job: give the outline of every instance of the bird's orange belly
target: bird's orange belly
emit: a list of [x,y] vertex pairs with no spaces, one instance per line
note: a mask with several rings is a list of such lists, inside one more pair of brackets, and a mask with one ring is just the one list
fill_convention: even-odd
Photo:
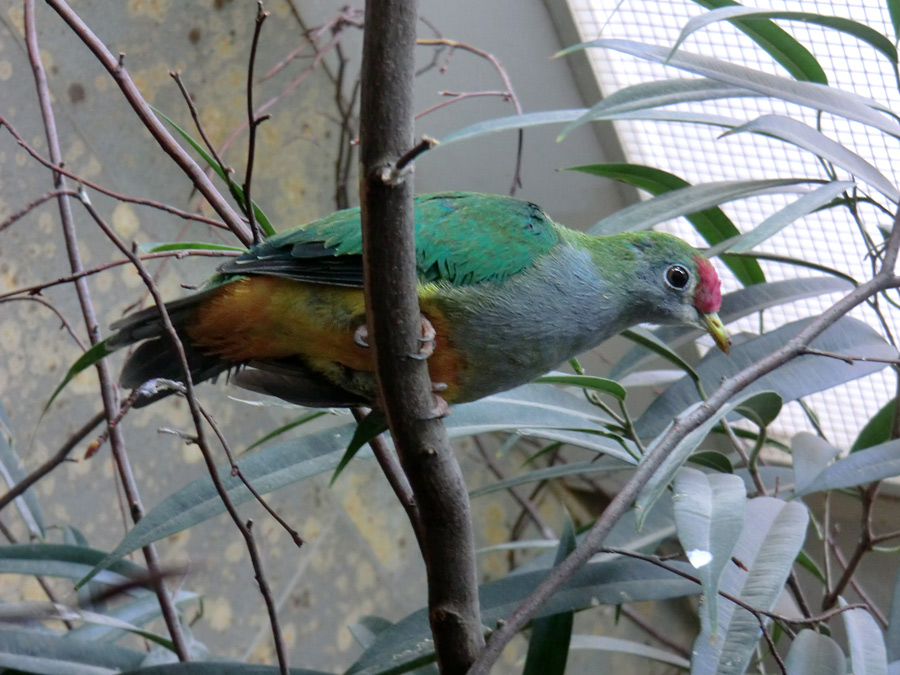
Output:
[[[218,292],[200,306],[186,332],[197,345],[237,364],[249,361],[300,357],[315,369],[326,372],[335,364],[360,372],[374,372],[374,364],[371,349],[358,344],[354,338],[355,330],[365,323],[364,295],[361,289],[312,284],[276,277],[256,276],[237,280],[221,287]],[[436,331],[435,350],[428,363],[432,381],[447,384],[445,398],[451,402],[458,398],[457,386],[461,357],[453,351],[443,317],[432,306],[424,310]]]

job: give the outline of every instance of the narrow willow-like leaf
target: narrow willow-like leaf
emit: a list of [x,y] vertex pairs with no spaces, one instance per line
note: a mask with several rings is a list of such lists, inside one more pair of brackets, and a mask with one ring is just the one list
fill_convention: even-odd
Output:
[[695,381],[699,381],[699,377],[691,366],[682,358],[666,343],[661,340],[651,331],[645,328],[638,326],[622,332],[621,335],[636,343],[637,347],[642,348],[652,355],[661,356],[680,368],[690,377]]
[[137,245],[140,252],[146,253],[150,253],[171,251],[192,250],[229,251],[241,253],[246,252],[245,248],[220,244],[216,244],[204,242],[182,242],[160,243],[151,242]]
[[[155,114],[163,119],[179,133],[215,172],[228,186],[241,206],[246,210],[246,201],[242,187],[235,182],[225,167],[221,165],[195,139],[177,124],[159,110],[151,106]],[[255,202],[251,202],[255,219],[265,237],[273,236],[277,232],[268,217]]]
[[679,655],[649,646],[642,643],[623,639],[597,635],[573,635],[569,646],[569,650],[589,650],[607,652],[614,652],[633,655],[671,665],[677,668],[687,670],[690,666],[690,662]]
[[[555,595],[539,611],[536,618],[558,614],[564,611],[574,611],[598,604],[617,604],[653,598],[657,599],[679,597],[697,592],[698,587],[693,583],[644,561],[619,559],[609,562],[591,562],[583,568]],[[394,673],[407,672],[417,666],[433,661],[434,655],[427,610],[423,608],[393,625],[346,671],[346,675],[374,675],[389,672]],[[488,626],[505,617],[548,575],[548,568],[531,571],[518,571],[502,579],[479,586],[483,622]],[[680,570],[690,571],[689,566],[676,563]]]
[[894,32],[894,38],[895,44],[900,38],[900,0],[885,0]]
[[[827,85],[827,77],[822,67],[812,53],[792,36],[769,19],[737,19],[730,22],[757,43],[760,47],[786,69],[794,78]],[[733,0],[694,0],[698,4],[709,9],[739,5]]]
[[[99,562],[107,556],[105,551],[79,546],[39,543],[37,544],[19,544],[0,546],[0,573],[59,577],[75,580],[80,579]],[[127,560],[120,560],[108,566],[108,570],[98,575],[95,581],[107,584],[117,584],[130,583],[135,579],[147,579],[147,569]]]
[[705,600],[700,614],[714,639],[717,634],[717,598],[719,579],[726,566],[731,563],[732,552],[743,527],[746,496],[743,480],[731,474],[707,474],[691,468],[683,467],[677,472],[673,484],[673,498],[675,519],[679,541],[702,584]]
[[[146,592],[136,599],[132,600],[103,613],[111,622],[100,621],[92,623],[86,623],[67,632],[66,637],[70,639],[76,639],[84,641],[104,640],[111,641],[116,639],[134,626],[141,626],[160,617],[161,611],[158,598],[151,592]],[[179,591],[173,595],[173,602],[178,606],[200,598],[199,594],[188,591]],[[120,622],[125,625],[119,625],[115,622]]]
[[42,413],[42,417],[49,409],[57,397],[68,384],[80,373],[116,351],[117,350],[109,346],[109,338],[95,344],[88,350],[71,366],[63,380],[56,388],[45,405]]
[[748,132],[757,133],[777,138],[801,148],[842,168],[852,175],[868,183],[880,191],[892,201],[897,202],[900,197],[900,192],[894,184],[872,164],[860,156],[816,129],[788,116],[767,113],[726,133],[726,135]]
[[555,372],[535,379],[535,383],[544,383],[562,385],[582,388],[603,393],[609,394],[621,401],[625,400],[627,393],[625,389],[617,382],[610,379],[592,376],[580,375],[573,375]]
[[621,89],[606,97],[590,108],[590,110],[565,127],[556,140],[562,141],[572,129],[587,121],[605,119],[620,119],[623,114],[636,112],[658,107],[691,102],[760,96],[755,92],[746,88],[726,84],[707,78],[696,79],[670,79],[640,83]]
[[862,485],[873,481],[900,476],[900,440],[895,440],[857,451],[839,460],[826,468],[806,484],[797,494],[803,495],[826,490],[846,488]]
[[[568,656],[568,645],[571,638],[574,616],[574,611],[567,611],[537,619],[533,624],[523,675],[564,675]],[[555,565],[559,565],[576,547],[574,528],[570,518],[566,517],[564,528],[557,550]]]
[[[772,307],[811,297],[852,290],[853,285],[841,279],[825,277],[791,279],[752,285],[724,295],[719,313],[724,323],[728,324],[738,319]],[[646,333],[669,350],[678,348],[702,335],[702,331],[691,327],[673,326],[665,326]],[[645,365],[656,352],[649,353],[640,345],[629,350],[614,367],[610,373],[610,378],[621,381],[624,375],[632,372]]]
[[112,675],[138,666],[146,655],[142,652],[103,643],[86,643],[51,634],[28,630],[0,629],[0,667],[16,669],[28,673],[38,673],[44,675]]
[[465,127],[449,134],[438,141],[438,148],[455,142],[501,131],[514,130],[536,126],[565,123],[582,116],[588,112],[587,108],[547,111],[503,117],[476,123]]
[[559,478],[574,476],[588,476],[598,474],[608,474],[618,471],[633,470],[633,464],[625,463],[618,459],[608,458],[602,458],[596,461],[564,463],[524,473],[487,484],[471,491],[469,495],[472,499],[521,485]]
[[[897,66],[898,58],[897,49],[893,42],[883,35],[869,26],[847,18],[806,12],[771,10],[760,10],[755,8],[738,6],[730,6],[716,9],[695,17],[687,22],[671,50],[673,55],[690,34],[718,21],[730,21],[737,25],[757,19],[783,19],[813,24],[833,29],[856,38],[866,43],[884,55],[893,66]],[[818,80],[823,85],[825,81]]]
[[328,486],[333,486],[339,476],[362,447],[389,429],[385,414],[378,410],[372,410],[357,426],[348,446],[335,468]]
[[[818,356],[799,356],[746,387],[746,392],[775,391],[786,403],[878,371],[887,365],[876,361],[860,361],[849,364],[838,359]],[[713,392],[724,377],[729,377],[782,346],[807,326],[814,319],[804,319],[781,327],[776,330],[733,346],[728,356],[712,349],[695,368],[705,391]],[[811,342],[810,348],[830,353],[858,357],[890,360],[896,358],[897,351],[873,329],[861,321],[844,316]],[[668,388],[661,396],[657,397],[636,423],[636,430],[644,439],[656,436],[673,417],[699,400],[695,383],[687,377]]]
[[[805,539],[809,513],[801,502],[787,502],[767,497],[761,497],[748,501],[744,528],[734,550],[734,555],[748,571],[741,570],[737,565],[728,565],[722,574],[719,589],[739,597],[749,605],[764,611],[772,609],[783,591],[788,575]],[[718,604],[718,637],[714,638],[704,625],[694,644],[691,675],[743,675],[760,639],[760,627],[756,617],[720,596],[715,599]]]
[[[868,675],[888,675],[888,663],[887,654],[881,629],[872,615],[863,608],[846,610],[841,615],[846,631],[850,655],[850,669],[852,673],[858,673]],[[841,597],[839,603],[841,607],[845,607],[848,603]]]
[[751,230],[743,234],[732,244],[722,248],[717,254],[728,252],[744,252],[754,248],[770,238],[795,221],[817,210],[833,201],[838,195],[854,187],[854,183],[847,181],[834,181],[816,188],[773,214],[765,219]]
[[846,658],[838,644],[829,637],[810,629],[804,629],[794,639],[785,661],[788,675],[846,675],[847,671]]
[[246,453],[289,431],[328,414],[325,410],[316,410],[307,413],[292,421],[275,429],[249,445],[244,450],[242,454]]
[[715,79],[721,82],[748,88],[764,95],[813,109],[831,113],[878,129],[892,136],[900,137],[900,125],[897,120],[882,113],[889,111],[889,107],[877,101],[845,91],[809,82],[800,82],[737,65],[715,58],[680,51],[670,59],[668,55],[668,49],[628,40],[603,38],[564,49],[561,54],[587,48],[607,48],[647,60]]

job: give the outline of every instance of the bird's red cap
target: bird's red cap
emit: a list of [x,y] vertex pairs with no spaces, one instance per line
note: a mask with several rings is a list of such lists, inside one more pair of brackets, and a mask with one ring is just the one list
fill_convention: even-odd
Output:
[[706,258],[694,257],[699,275],[699,280],[695,288],[693,304],[698,311],[704,314],[708,314],[718,312],[721,306],[721,282],[713,265]]

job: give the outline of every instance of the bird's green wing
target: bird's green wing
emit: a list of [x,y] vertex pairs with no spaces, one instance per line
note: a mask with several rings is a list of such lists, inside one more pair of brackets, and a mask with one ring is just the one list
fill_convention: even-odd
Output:
[[[546,214],[534,204],[510,197],[464,192],[449,192],[421,195],[415,201],[415,234],[418,273],[422,281],[445,281],[459,286],[507,278],[526,268],[559,242],[559,231]],[[256,246],[242,256],[224,264],[219,270],[224,274],[260,274],[280,276],[311,282],[348,286],[362,286],[360,209],[349,209],[276,235]]]

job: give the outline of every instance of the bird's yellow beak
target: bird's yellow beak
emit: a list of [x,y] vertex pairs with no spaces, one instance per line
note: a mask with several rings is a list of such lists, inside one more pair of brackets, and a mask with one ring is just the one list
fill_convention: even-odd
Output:
[[701,321],[703,325],[708,331],[714,340],[716,344],[724,353],[728,354],[731,346],[731,341],[728,335],[727,331],[717,313],[714,312],[701,315]]

